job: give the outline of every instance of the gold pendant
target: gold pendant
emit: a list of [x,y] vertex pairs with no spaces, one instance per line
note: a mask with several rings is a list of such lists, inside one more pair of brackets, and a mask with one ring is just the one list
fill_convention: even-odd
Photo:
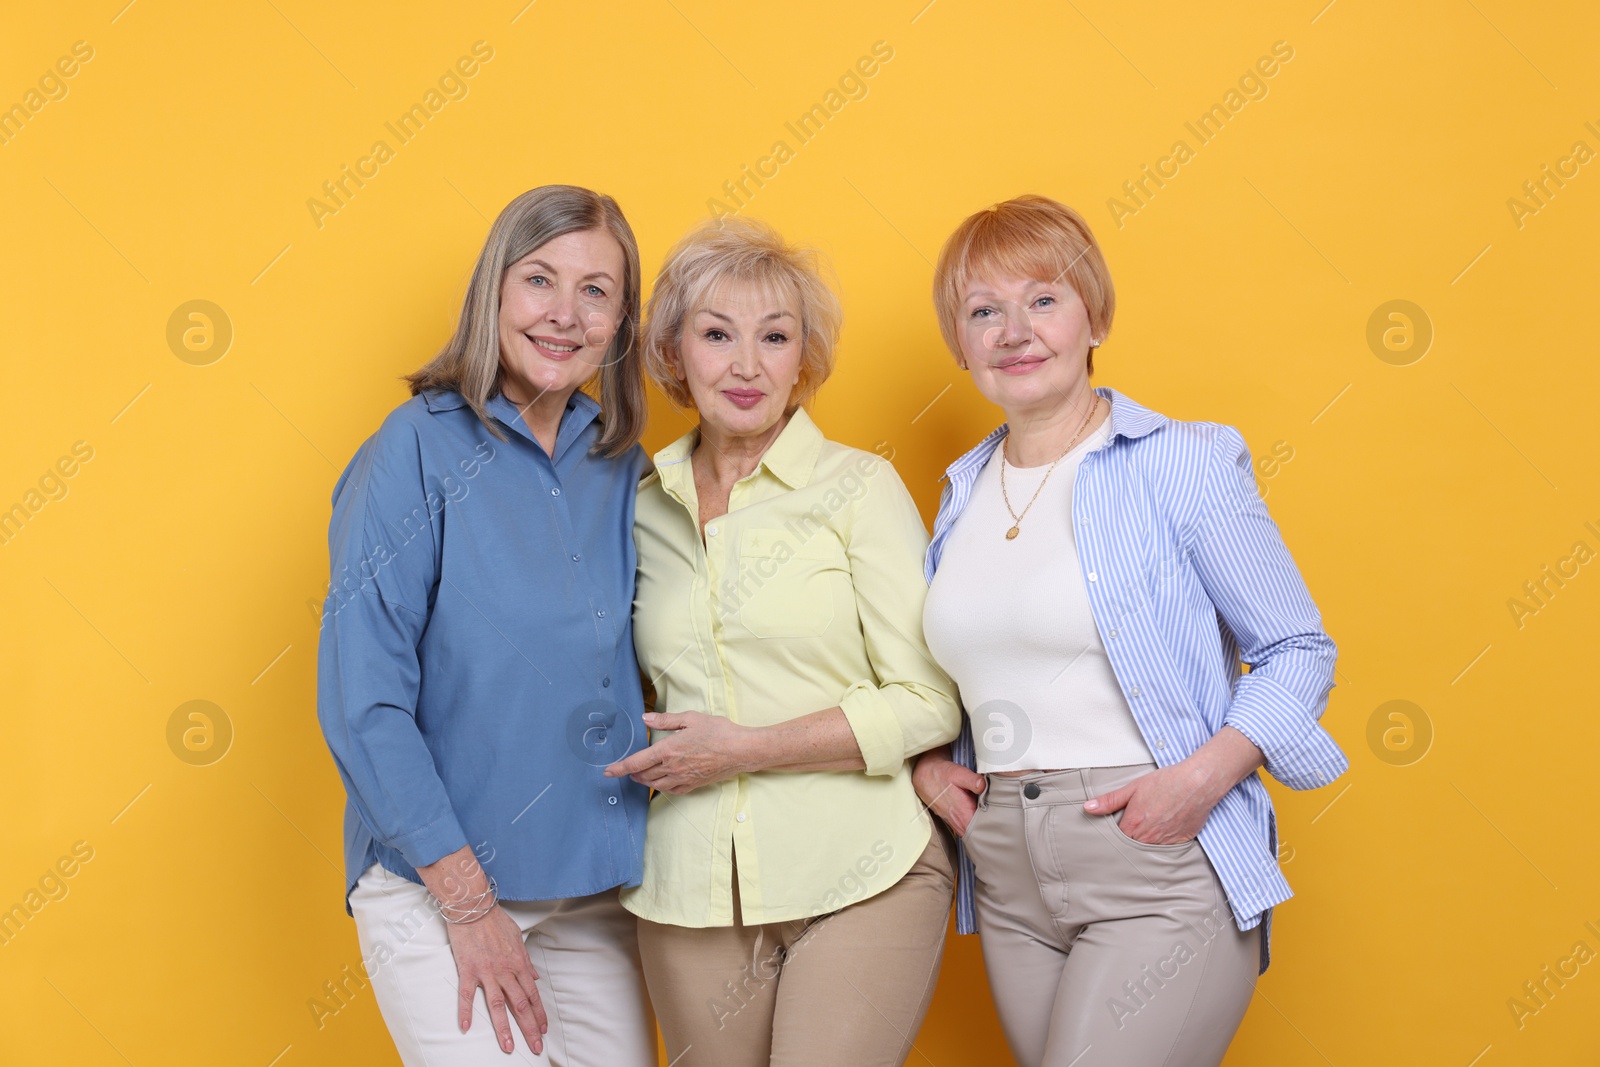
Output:
[[1019,526],[1013,525],[1007,532],[1005,536],[1007,540],[1015,539],[1019,533]]

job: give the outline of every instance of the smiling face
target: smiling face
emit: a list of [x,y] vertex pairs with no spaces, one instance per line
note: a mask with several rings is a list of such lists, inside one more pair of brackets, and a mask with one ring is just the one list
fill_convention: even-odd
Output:
[[788,413],[788,402],[799,376],[803,350],[802,325],[797,295],[787,286],[769,287],[747,282],[731,282],[713,287],[705,301],[689,314],[683,325],[674,373],[687,387],[700,416],[703,431],[730,438],[760,437],[776,428]]
[[1046,414],[1081,396],[1089,387],[1087,361],[1092,335],[1087,309],[1068,281],[1046,282],[1033,279],[977,277],[965,288],[957,327],[963,360],[981,394],[1005,411],[1009,421]]
[[523,406],[546,400],[564,405],[570,394],[587,382],[604,365],[621,313],[625,263],[623,250],[615,238],[601,229],[575,231],[553,239],[513,263],[502,275],[498,324],[503,391],[509,400]]

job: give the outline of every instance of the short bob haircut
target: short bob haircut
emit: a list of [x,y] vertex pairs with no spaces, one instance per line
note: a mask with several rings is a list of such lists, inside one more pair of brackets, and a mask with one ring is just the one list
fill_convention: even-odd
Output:
[[492,225],[469,282],[455,334],[429,363],[405,378],[414,396],[432,388],[458,392],[496,439],[507,439],[486,410],[487,402],[502,390],[499,335],[500,293],[505,271],[525,256],[559,236],[580,231],[601,230],[616,239],[624,254],[619,320],[601,369],[585,388],[602,405],[601,432],[593,451],[608,458],[623,455],[640,439],[646,420],[647,406],[638,343],[642,282],[637,239],[613,198],[571,185],[546,185],[523,193],[506,206]]
[[648,303],[642,348],[645,372],[673,403],[682,409],[695,406],[687,384],[675,376],[685,324],[695,312],[706,307],[724,285],[746,283],[758,285],[769,295],[795,297],[801,322],[802,355],[799,377],[786,406],[792,411],[813,397],[831,372],[842,321],[840,300],[822,275],[826,263],[815,250],[788,245],[771,226],[756,220],[728,216],[690,232],[669,252]]
[[[1100,248],[1084,219],[1070,208],[1050,198],[1029,193],[995,205],[967,217],[942,245],[932,289],[942,337],[956,358],[961,358],[958,322],[966,290],[976,278],[1015,277],[1051,282],[1064,276],[1085,305],[1093,338],[1103,343],[1111,326],[1115,308],[1115,296],[1111,277]],[[1093,373],[1093,346],[1088,357],[1088,372]]]

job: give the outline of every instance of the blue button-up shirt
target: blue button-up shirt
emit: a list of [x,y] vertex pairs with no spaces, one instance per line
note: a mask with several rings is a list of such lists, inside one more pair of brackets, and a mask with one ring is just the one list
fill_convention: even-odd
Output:
[[600,430],[598,405],[582,392],[573,395],[562,417],[552,457],[536,441],[513,403],[498,395],[487,406],[509,439],[497,440],[456,392],[430,391],[401,404],[359,449],[335,486],[329,536],[331,576],[320,636],[318,715],[348,795],[344,824],[347,894],[372,862],[420,884],[416,870],[470,844],[505,900],[557,900],[640,883],[648,790],[628,779],[604,778],[602,767],[642,747],[648,738],[630,625],[636,558],[632,530],[636,485],[649,464],[639,447],[614,460],[590,452]]
[[[1349,767],[1343,752],[1318,722],[1334,683],[1335,645],[1258,491],[1248,448],[1236,428],[1218,423],[1175,421],[1141,406],[1110,387],[1094,390],[1111,403],[1111,437],[1080,461],[1072,501],[1072,521],[1088,600],[1113,671],[1156,764],[1166,767],[1190,755],[1225,725],[1234,726],[1263,751],[1266,771],[1291,789],[1310,789],[1329,783]],[[1240,930],[1262,926],[1260,970],[1268,967],[1271,907],[1293,895],[1277,863],[1277,833],[1272,803],[1260,776],[1254,772],[1223,795],[1199,833],[1200,844],[1216,870]],[[968,502],[979,473],[1008,433],[1004,424],[949,467],[924,571],[931,584],[949,532]],[[974,931],[973,866],[961,850],[956,916],[961,933]],[[970,719],[952,749],[958,763],[976,769]]]

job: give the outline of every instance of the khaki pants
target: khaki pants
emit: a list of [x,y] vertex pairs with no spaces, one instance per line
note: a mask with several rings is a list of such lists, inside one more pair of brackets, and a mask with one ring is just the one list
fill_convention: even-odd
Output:
[[993,774],[963,841],[976,870],[976,916],[991,989],[1008,1042],[1019,1067],[1214,1067],[1219,1064],[1251,1000],[1259,963],[1259,929],[1238,931],[1219,881],[1198,840],[1170,846],[1135,842],[1118,828],[1122,813],[1096,817],[1083,812],[1082,803],[1156,769],[1149,764],[1036,773],[1013,778]]
[[363,873],[350,897],[363,960],[374,962],[369,975],[379,1008],[403,1062],[410,1067],[450,1067],[483,1064],[534,1064],[553,1067],[655,1067],[657,1060],[654,1029],[639,970],[633,916],[619,905],[617,890],[566,900],[500,903],[522,930],[548,1022],[542,1054],[535,1056],[512,1018],[513,1055],[501,1051],[481,991],[477,994],[472,1024],[464,1035],[457,1023],[458,975],[445,923],[431,904],[427,889],[374,864]]
[[[935,829],[922,856],[898,883],[882,893],[829,914],[790,922],[691,929],[639,919],[639,944],[646,980],[673,1067],[898,1067],[905,1062],[933,994],[941,959],[953,889],[953,847],[943,832]],[[735,877],[734,913],[740,911]]]

